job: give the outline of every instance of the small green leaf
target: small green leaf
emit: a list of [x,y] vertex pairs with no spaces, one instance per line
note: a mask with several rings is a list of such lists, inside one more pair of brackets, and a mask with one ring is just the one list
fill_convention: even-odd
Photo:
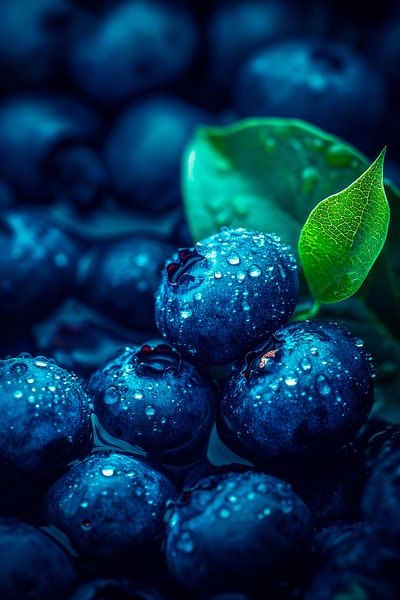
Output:
[[383,168],[385,149],[379,157],[357,180],[344,190],[325,199],[313,209],[302,230],[299,243],[300,260],[313,296],[321,303],[339,302],[353,295],[361,286],[381,251],[387,237],[389,222],[389,208],[383,183]]
[[363,173],[368,164],[364,156],[348,144],[302,121],[282,118],[263,118],[246,120],[224,127],[202,127],[197,130],[187,150],[183,163],[183,194],[186,214],[190,230],[196,241],[216,232],[223,226],[240,226],[275,233],[296,248],[302,227],[312,209],[324,198],[343,189]]

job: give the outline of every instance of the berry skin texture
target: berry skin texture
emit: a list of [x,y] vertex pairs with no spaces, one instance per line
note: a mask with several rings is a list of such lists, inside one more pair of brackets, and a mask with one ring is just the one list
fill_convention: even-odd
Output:
[[267,2],[258,0],[242,0],[236,1],[228,0],[216,6],[211,18],[208,34],[210,50],[212,75],[217,85],[228,85],[239,66],[246,58],[259,48],[299,30],[301,15],[293,3],[271,0]]
[[251,472],[243,472],[212,476],[199,481],[194,488],[184,491],[182,498],[177,503],[169,519],[165,548],[167,563],[172,574],[181,584],[202,597],[204,593],[227,592],[247,592],[263,583],[269,590],[294,570],[293,565],[301,562],[300,558],[306,554],[311,535],[311,518],[307,507],[293,491],[290,485],[266,474]]
[[183,10],[155,2],[133,0],[114,6],[101,17],[90,20],[77,30],[75,39],[70,46],[70,74],[86,94],[98,101],[106,103],[120,103],[136,94],[173,80],[187,67],[193,57],[197,43],[197,33],[195,25],[190,16]]
[[362,500],[362,513],[365,521],[373,527],[377,532],[381,534],[382,539],[393,542],[398,546],[400,539],[400,525],[398,515],[398,510],[400,498],[400,482],[399,478],[400,468],[400,451],[395,451],[383,460],[374,468],[365,488]]
[[90,256],[90,265],[83,284],[82,295],[84,302],[109,316],[119,323],[127,327],[150,331],[155,330],[154,306],[154,294],[158,287],[160,272],[165,261],[174,249],[169,243],[159,239],[140,238],[135,236],[118,240],[95,247]]
[[277,330],[270,340],[249,353],[244,361],[236,367],[224,390],[218,430],[224,442],[243,457],[257,461],[283,461],[290,458],[315,458],[332,453],[348,442],[366,420],[373,404],[373,373],[370,357],[364,349],[362,340],[354,340],[347,331],[335,324],[315,321],[305,321],[288,325]]
[[88,392],[94,403],[94,411],[107,432],[145,450],[149,456],[180,457],[194,454],[206,445],[213,421],[215,396],[213,389],[206,379],[190,364],[181,360],[180,355],[165,344],[151,346],[146,345],[129,349],[109,362],[92,376],[88,386]]
[[60,600],[67,598],[77,583],[77,576],[70,561],[59,545],[46,535],[32,526],[14,519],[8,519],[0,518],[0,597],[5,600],[52,600],[56,598]]
[[0,361],[0,412],[2,416],[0,423],[0,460],[20,472],[42,478],[46,478],[58,472],[71,461],[87,453],[90,449],[92,441],[90,418],[89,399],[79,383],[77,378],[44,357],[27,357],[21,356]]
[[181,353],[184,358],[206,364],[225,364],[240,358],[254,345],[269,337],[278,327],[288,321],[296,305],[298,290],[298,278],[295,258],[277,237],[249,230],[228,228],[196,244],[194,248],[180,250],[167,262],[156,297],[156,319],[159,330]]
[[113,561],[131,554],[139,557],[154,549],[159,545],[164,527],[163,518],[167,501],[175,499],[176,491],[172,483],[162,474],[149,465],[130,456],[116,453],[94,453],[74,466],[50,488],[45,503],[45,512],[49,521],[65,533],[79,552],[86,556]]
[[[68,167],[70,153],[80,148],[94,144],[100,134],[101,125],[95,112],[90,107],[67,95],[43,93],[17,96],[6,100],[0,104],[0,175],[15,188],[18,197],[25,201],[39,203],[54,198],[54,188],[60,181],[62,163]],[[64,186],[63,193],[68,192]]]
[[[364,147],[370,145],[382,117],[386,108],[386,88],[384,79],[364,58],[346,46],[336,43],[311,40],[292,39],[261,50],[247,60],[242,66],[238,74],[235,93],[236,108],[242,117],[272,116],[299,118],[312,123],[328,131]],[[364,101],[368,95],[368,102]]]
[[107,141],[105,153],[106,159],[116,191],[128,203],[140,209],[155,213],[180,205],[180,178],[182,155],[192,133],[196,126],[210,121],[210,116],[199,108],[170,95],[154,95],[132,105],[122,112],[113,127]]
[[75,283],[78,249],[74,241],[47,218],[28,210],[22,211],[6,211],[0,217],[0,309],[3,319],[19,322],[34,321],[46,315],[59,304],[66,294],[70,293]]

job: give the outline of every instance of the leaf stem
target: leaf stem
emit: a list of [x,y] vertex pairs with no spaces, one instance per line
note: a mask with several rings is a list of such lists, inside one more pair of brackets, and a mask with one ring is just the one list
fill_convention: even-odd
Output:
[[297,314],[293,317],[292,321],[301,321],[315,318],[318,314],[320,310],[321,306],[321,304],[316,300],[315,300],[313,305],[308,309],[301,312]]

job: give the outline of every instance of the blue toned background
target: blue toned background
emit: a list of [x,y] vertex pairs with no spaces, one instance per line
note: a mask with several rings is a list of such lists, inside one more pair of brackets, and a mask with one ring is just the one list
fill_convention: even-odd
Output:
[[[219,318],[194,333],[187,321],[186,292],[169,299],[170,283],[178,283],[188,267],[195,276],[202,270],[197,254],[180,255],[157,295],[158,329],[155,314],[157,293],[164,265],[177,249],[194,246],[182,199],[182,162],[186,146],[199,125],[224,126],[249,117],[298,117],[350,143],[372,160],[388,145],[384,174],[400,187],[400,8],[395,0],[382,0],[367,7],[343,0],[11,0],[0,4],[0,596],[2,600],[173,600],[183,598],[302,600],[395,599],[400,581],[395,567],[400,563],[400,520],[394,519],[399,500],[400,427],[374,417],[359,431],[371,406],[370,382],[359,386],[357,378],[370,378],[370,361],[360,344],[355,351],[342,330],[315,334],[322,355],[339,370],[352,362],[358,363],[342,376],[350,392],[347,405],[355,408],[338,433],[336,415],[324,440],[272,441],[269,446],[252,421],[258,388],[243,392],[243,372],[235,370],[230,391],[221,392],[234,361],[282,325],[282,335],[298,339],[285,325],[294,309],[298,286],[293,257],[269,240],[279,256],[252,247],[245,236],[238,247],[244,254],[253,252],[265,272],[268,261],[284,270],[285,291],[262,295],[263,279],[253,280],[251,292],[261,296],[247,321],[231,323],[227,335],[218,329]],[[393,518],[393,533],[384,518],[367,535],[359,521],[372,522],[381,509],[382,488],[390,499],[386,514]],[[397,374],[400,349],[385,361],[386,376]],[[214,303],[214,280],[196,292]],[[294,415],[294,424],[310,435],[301,410]],[[273,460],[307,452],[295,465]],[[263,331],[246,338],[250,317]],[[327,346],[325,336],[342,345],[338,356]],[[219,300],[234,309],[229,288]],[[230,544],[243,550],[230,563]],[[381,461],[389,451],[392,462],[381,467]],[[161,330],[180,352],[165,344]],[[379,462],[360,502],[367,478]],[[388,546],[375,540],[394,538]],[[226,340],[223,354],[217,340]]]

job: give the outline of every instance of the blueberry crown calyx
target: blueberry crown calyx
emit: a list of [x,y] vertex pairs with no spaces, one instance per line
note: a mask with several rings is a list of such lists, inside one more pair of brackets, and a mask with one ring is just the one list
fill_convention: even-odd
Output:
[[269,362],[274,359],[284,343],[284,342],[280,340],[274,335],[273,335],[268,343],[254,351],[250,351],[245,358],[245,366],[241,373],[242,376],[248,381],[253,374],[262,374]]
[[144,344],[136,355],[136,359],[138,363],[139,370],[152,375],[157,374],[162,374],[170,370],[178,370],[181,363],[181,355],[170,346],[167,344],[160,344],[153,347],[148,344]]
[[166,267],[168,282],[172,285],[178,285],[182,281],[184,277],[187,278],[194,279],[194,277],[188,273],[189,269],[198,262],[205,260],[205,257],[198,253],[198,251],[194,248],[184,248],[179,250],[178,257],[178,262],[171,262]]

